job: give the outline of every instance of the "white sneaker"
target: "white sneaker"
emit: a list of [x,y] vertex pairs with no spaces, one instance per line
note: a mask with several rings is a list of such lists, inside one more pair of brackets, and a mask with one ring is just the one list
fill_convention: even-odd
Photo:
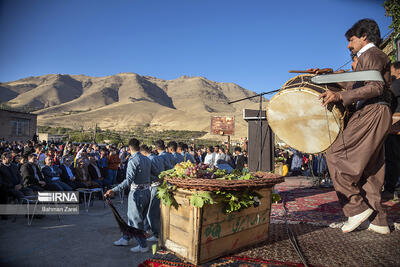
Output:
[[149,251],[149,247],[148,246],[143,248],[144,247],[142,247],[139,245],[135,247],[133,247],[129,250],[136,253],[137,252],[139,252],[144,253]]
[[383,226],[373,225],[371,222],[368,228],[369,231],[373,231],[378,233],[381,234],[390,234],[390,230],[388,226]]
[[349,217],[347,222],[341,228],[344,233],[347,233],[352,231],[358,227],[360,225],[366,220],[367,220],[369,216],[373,213],[373,210],[369,208],[368,209],[361,213],[354,216]]
[[117,246],[127,246],[129,245],[129,241],[123,238],[119,239],[119,240],[114,242],[114,245]]
[[[342,221],[344,222],[335,222],[330,224],[329,227],[332,228],[342,228],[343,226],[346,222],[347,221]],[[368,229],[370,222],[367,220],[365,220],[358,228],[358,229],[363,230],[364,230]]]
[[147,241],[152,242],[158,242],[158,238],[153,235],[154,236],[152,236],[148,238],[147,237]]

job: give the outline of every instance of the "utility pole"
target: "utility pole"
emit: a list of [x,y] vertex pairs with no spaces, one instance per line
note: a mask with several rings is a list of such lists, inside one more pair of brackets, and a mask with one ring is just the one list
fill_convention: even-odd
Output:
[[94,129],[93,142],[96,143],[97,128],[97,124],[96,122]]

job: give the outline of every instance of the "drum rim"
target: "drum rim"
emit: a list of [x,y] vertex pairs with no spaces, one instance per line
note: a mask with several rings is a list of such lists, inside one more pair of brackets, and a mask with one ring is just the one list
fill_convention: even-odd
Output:
[[316,84],[310,81],[306,81],[298,82],[292,84],[288,84],[292,81],[299,78],[300,77],[313,77],[317,75],[311,74],[303,74],[294,77],[289,80],[280,88],[279,92],[286,90],[287,90],[300,87],[304,87],[304,85],[311,85],[315,89],[317,88],[323,91],[324,92],[318,92],[320,93],[327,92],[325,91],[330,90],[329,86],[326,84]]
[[271,97],[270,101],[271,100],[281,95],[288,93],[292,91],[306,91],[314,95],[319,96],[321,93],[315,91],[315,90],[305,87],[296,87],[294,88],[290,88],[281,90],[272,97]]
[[285,87],[286,87],[288,83],[296,79],[296,78],[303,77],[312,77],[316,75],[314,74],[302,74],[300,75],[294,76],[294,77],[285,82],[282,86],[280,90],[285,90],[284,86]]

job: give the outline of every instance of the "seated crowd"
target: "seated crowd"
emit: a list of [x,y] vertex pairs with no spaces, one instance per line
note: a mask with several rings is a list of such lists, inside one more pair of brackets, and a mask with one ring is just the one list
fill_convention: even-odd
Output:
[[[0,144],[1,161],[0,166],[0,204],[5,204],[10,200],[20,203],[25,196],[34,194],[38,191],[71,191],[80,188],[96,188],[100,187],[108,189],[124,180],[128,160],[130,155],[126,146],[118,148],[112,145],[100,146],[96,144],[78,144],[66,143],[57,145],[30,141],[25,143],[19,142],[10,143],[3,141]],[[247,156],[242,152],[240,147],[236,147],[234,156],[222,146],[208,147],[203,146],[197,147],[171,141],[165,146],[163,140],[159,140],[154,143],[154,147],[144,146],[140,152],[149,158],[160,157],[167,158],[165,169],[173,168],[178,163],[189,160],[193,163],[204,163],[230,171],[235,168],[242,169],[247,166]]]

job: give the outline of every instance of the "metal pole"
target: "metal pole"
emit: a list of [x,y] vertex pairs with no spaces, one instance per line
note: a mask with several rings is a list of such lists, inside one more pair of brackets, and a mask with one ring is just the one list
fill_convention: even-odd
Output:
[[259,133],[259,158],[258,171],[262,171],[262,153],[263,149],[262,138],[262,130],[263,132],[262,125],[262,118],[261,120],[262,114],[262,96],[260,93],[259,108],[259,116],[258,114],[259,122],[259,128],[260,126]]
[[278,90],[268,91],[270,92],[264,92],[253,96],[240,99],[233,101],[228,102],[228,104],[232,104],[238,102],[246,100],[260,96],[266,95],[268,94],[272,94],[280,91],[280,89],[276,89]]
[[94,138],[93,142],[96,143],[97,128],[97,122],[95,125],[94,131],[94,135],[93,140]]
[[260,143],[259,153],[258,170],[261,171],[262,171],[262,150],[263,152],[262,144],[263,146],[262,137],[262,118],[261,120],[262,114],[262,96],[265,95],[272,94],[280,91],[280,89],[276,89],[278,90],[274,90],[257,94],[256,95],[240,99],[233,101],[228,102],[228,104],[231,104],[242,101],[257,97],[260,97],[259,110],[259,116],[258,118],[259,122],[258,126],[260,127],[260,140],[259,145]]

